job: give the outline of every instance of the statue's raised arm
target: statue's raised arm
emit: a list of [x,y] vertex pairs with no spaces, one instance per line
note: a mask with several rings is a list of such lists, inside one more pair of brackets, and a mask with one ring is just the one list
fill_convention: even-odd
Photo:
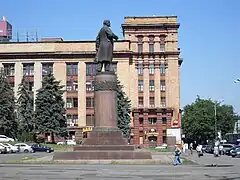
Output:
[[118,36],[114,34],[110,28],[110,22],[109,20],[105,20],[103,23],[103,27],[100,30],[96,39],[96,56],[95,60],[98,64],[97,69],[98,72],[101,72],[104,64],[105,71],[110,71],[110,67],[112,62],[113,54],[113,50],[114,44],[113,39],[118,40]]

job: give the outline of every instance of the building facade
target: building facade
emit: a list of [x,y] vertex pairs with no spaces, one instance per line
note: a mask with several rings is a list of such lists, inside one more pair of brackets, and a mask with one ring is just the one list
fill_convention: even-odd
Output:
[[[178,30],[179,26],[176,16],[154,16],[152,17],[125,17],[125,21],[122,25],[123,30],[124,40],[117,41],[114,45],[114,56],[112,68],[117,74],[119,79],[124,86],[124,90],[131,101],[132,108],[131,135],[131,142],[137,145],[146,147],[151,146],[161,145],[165,143],[170,144],[178,143],[181,139],[180,84],[180,68],[182,60],[180,58],[180,50],[178,47]],[[67,122],[69,130],[69,137],[74,137],[77,141],[81,141],[94,126],[94,87],[92,86],[96,72],[96,67],[93,61],[95,54],[95,41],[65,41],[61,38],[55,39],[43,39],[39,42],[6,42],[0,43],[0,66],[4,68],[6,74],[9,82],[12,86],[17,98],[17,89],[24,74],[36,98],[36,92],[41,86],[43,76],[50,71],[54,74],[55,78],[60,81],[66,88],[64,95],[67,113]]]

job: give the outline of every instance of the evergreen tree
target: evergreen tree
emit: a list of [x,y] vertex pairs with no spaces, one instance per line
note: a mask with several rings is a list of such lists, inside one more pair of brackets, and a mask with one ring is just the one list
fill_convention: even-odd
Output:
[[5,75],[1,72],[0,75],[0,133],[13,138],[16,138],[17,129],[17,125],[15,109],[15,101],[14,94],[13,90],[9,84]]
[[34,108],[33,92],[29,90],[29,85],[26,81],[26,77],[23,77],[21,83],[19,84],[18,91],[17,110],[17,117],[19,125],[19,131],[20,139],[23,140],[31,140],[28,138],[31,138],[31,134],[29,133],[32,133],[34,129],[33,115],[34,115]]
[[42,88],[39,89],[36,96],[35,105],[35,120],[36,126],[38,133],[45,133],[47,132],[51,134],[51,138],[52,142],[56,142],[54,140],[54,135],[57,135],[66,136],[67,132],[67,127],[65,110],[64,105],[63,94],[65,92],[61,89],[64,87],[60,85],[60,81],[56,81],[55,77],[50,73],[44,77],[43,80],[42,84]]
[[124,137],[125,137],[129,138],[131,130],[130,125],[131,118],[130,114],[131,110],[131,105],[130,101],[127,96],[125,92],[123,90],[123,84],[122,86],[119,80],[117,80],[117,123],[118,127],[122,132]]

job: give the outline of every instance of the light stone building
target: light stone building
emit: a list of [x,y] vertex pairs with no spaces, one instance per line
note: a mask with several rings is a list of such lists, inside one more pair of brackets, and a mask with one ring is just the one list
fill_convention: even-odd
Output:
[[[172,144],[181,139],[180,80],[180,68],[182,61],[180,57],[180,49],[178,46],[178,30],[179,26],[176,16],[155,16],[151,17],[125,17],[124,25],[122,24],[124,39],[114,43],[114,62],[112,67],[116,72],[120,81],[124,86],[124,90],[131,101],[132,109],[131,133],[132,143],[141,146],[152,146],[161,145],[165,143]],[[25,75],[36,98],[36,92],[41,86],[42,77],[51,69],[56,79],[61,81],[61,84],[67,88],[64,97],[66,102],[67,116],[67,121],[70,138],[74,137],[77,141],[81,141],[94,126],[94,96],[92,83],[96,72],[93,60],[95,56],[95,41],[65,41],[60,38],[45,38],[38,42],[6,42],[0,43],[0,67],[3,67],[10,83],[14,89],[16,97],[18,86],[24,74]]]

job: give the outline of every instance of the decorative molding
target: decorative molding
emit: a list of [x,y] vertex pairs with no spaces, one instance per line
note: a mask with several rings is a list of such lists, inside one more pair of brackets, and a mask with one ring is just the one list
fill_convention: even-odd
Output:
[[117,81],[95,81],[93,82],[94,90],[95,91],[117,91]]

